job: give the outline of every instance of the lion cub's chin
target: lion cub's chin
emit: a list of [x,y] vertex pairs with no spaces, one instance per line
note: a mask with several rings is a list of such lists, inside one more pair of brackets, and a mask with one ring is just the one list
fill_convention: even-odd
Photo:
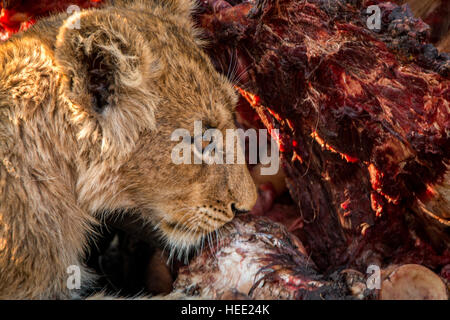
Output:
[[188,230],[177,230],[173,228],[173,225],[166,223],[161,223],[158,227],[165,246],[169,251],[169,259],[174,258],[180,260],[188,258],[192,252],[198,252],[204,249],[205,246],[210,245],[219,238],[223,231],[223,226],[219,228],[211,230],[196,228]]

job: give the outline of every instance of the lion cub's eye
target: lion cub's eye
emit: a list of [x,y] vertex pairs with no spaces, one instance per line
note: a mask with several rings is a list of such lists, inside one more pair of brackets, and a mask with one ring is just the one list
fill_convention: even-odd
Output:
[[[216,159],[215,156],[220,156],[221,152],[217,148],[221,146],[221,142],[217,146],[218,141],[214,141],[218,138],[212,138],[218,135],[213,131],[219,129],[206,125],[201,135],[193,136],[190,137],[191,144],[193,145],[193,149],[195,156],[207,162],[205,163],[215,163]],[[212,128],[212,132],[208,132],[206,131]]]
[[199,139],[202,143],[202,150],[208,146],[210,142],[206,141],[203,140],[204,133],[209,129],[217,129],[209,125],[205,125],[203,132],[201,136],[191,136],[190,138],[190,142],[191,144],[195,144],[196,139]]

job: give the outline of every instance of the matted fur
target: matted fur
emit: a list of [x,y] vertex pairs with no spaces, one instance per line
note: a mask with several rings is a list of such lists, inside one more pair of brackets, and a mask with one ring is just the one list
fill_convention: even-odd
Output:
[[[0,298],[66,298],[76,296],[77,292],[68,290],[66,286],[68,265],[81,265],[92,228],[102,217],[99,212],[131,211],[165,239],[170,249],[183,250],[200,245],[205,234],[215,231],[233,218],[232,203],[239,209],[250,210],[256,199],[256,190],[245,165],[174,165],[171,160],[171,149],[177,142],[170,141],[170,134],[177,128],[186,128],[192,132],[194,120],[200,120],[212,127],[222,130],[235,128],[232,113],[237,97],[230,83],[215,70],[199,46],[201,40],[190,19],[191,2],[182,0],[156,1],[117,1],[100,9],[85,10],[71,17],[62,14],[42,20],[25,33],[19,34],[0,46],[0,192]],[[72,20],[79,18],[81,29],[69,29]],[[87,273],[82,276],[84,283],[90,279]]]

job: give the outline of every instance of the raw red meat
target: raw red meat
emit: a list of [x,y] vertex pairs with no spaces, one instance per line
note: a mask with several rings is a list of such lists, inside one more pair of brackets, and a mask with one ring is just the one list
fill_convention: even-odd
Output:
[[[437,52],[427,41],[427,26],[411,16],[406,8],[383,3],[383,26],[378,34],[366,28],[365,5],[360,1],[348,1],[310,1],[267,0],[263,1],[245,1],[216,9],[205,1],[197,18],[211,43],[207,48],[217,68],[226,74],[230,67],[236,70],[237,84],[266,127],[280,129],[280,150],[289,189],[304,227],[296,232],[305,245],[321,271],[331,271],[340,266],[351,266],[363,270],[370,262],[382,265],[392,262],[419,262],[438,271],[450,262],[448,220],[448,168],[450,144],[448,136],[450,126],[449,111],[450,89],[448,56]],[[242,118],[251,121],[251,107],[239,106]]]
[[243,215],[236,218],[228,225],[215,245],[206,249],[191,261],[189,265],[181,268],[174,284],[174,295],[179,294],[209,299],[297,299],[301,300],[316,299],[398,299],[402,300],[421,299],[431,299],[448,300],[447,287],[439,276],[423,266],[415,264],[391,265],[380,271],[378,280],[351,269],[336,271],[328,276],[320,275],[301,242],[284,227],[266,218],[259,218],[252,215]]
[[179,291],[188,295],[197,295],[203,298],[216,299],[229,299],[230,292],[234,292],[232,298],[243,297],[258,299],[337,299],[353,298],[344,276],[338,277],[332,281],[319,274],[300,241],[282,226],[264,218],[255,218],[249,214],[235,219],[228,225],[224,235],[215,247],[206,249],[187,266],[182,268],[174,285],[175,292]]

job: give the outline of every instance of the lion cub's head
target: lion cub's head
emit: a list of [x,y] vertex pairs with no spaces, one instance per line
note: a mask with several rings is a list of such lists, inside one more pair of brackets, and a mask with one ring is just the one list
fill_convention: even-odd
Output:
[[[174,164],[171,157],[172,148],[180,142],[170,140],[175,129],[184,128],[193,133],[194,121],[202,121],[204,128],[217,128],[225,134],[225,130],[235,128],[232,111],[237,99],[235,91],[227,79],[215,71],[207,56],[200,49],[195,30],[190,23],[188,2],[179,0],[150,5],[139,3],[120,8],[113,6],[97,10],[84,11],[68,18],[60,29],[55,50],[56,61],[64,76],[64,94],[70,109],[70,120],[77,129],[80,170],[77,188],[80,203],[92,212],[108,211],[120,209],[133,210],[153,223],[173,246],[185,248],[199,243],[203,236],[216,230],[231,220],[236,212],[250,210],[256,200],[256,189],[245,164]],[[80,27],[76,29],[75,18]]]

